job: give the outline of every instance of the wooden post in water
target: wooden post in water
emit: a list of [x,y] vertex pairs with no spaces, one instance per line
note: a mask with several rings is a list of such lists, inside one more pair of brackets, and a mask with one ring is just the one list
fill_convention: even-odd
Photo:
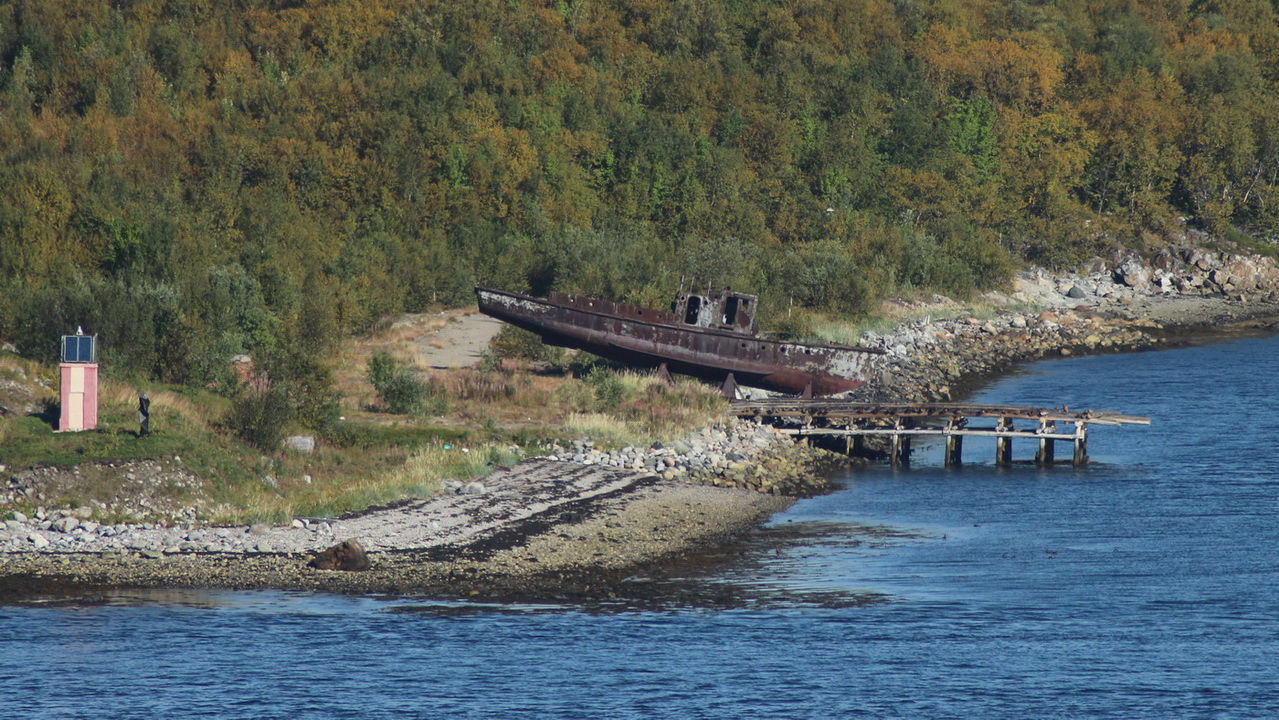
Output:
[[946,440],[945,463],[945,467],[957,467],[962,466],[962,455],[963,435],[949,435]]
[[1087,446],[1087,430],[1086,423],[1082,421],[1076,421],[1075,426],[1076,430],[1075,435],[1073,465],[1077,467],[1082,467],[1088,465]]
[[[1036,464],[1043,466],[1050,466],[1054,464],[1055,460],[1055,440],[1049,437],[1041,437],[1039,449],[1036,458]],[[1057,428],[1055,423],[1048,421],[1041,421],[1040,432],[1042,434],[1055,433]]]
[[[996,437],[996,467],[1003,467],[1012,465],[1012,438],[1007,435],[1001,435]],[[996,427],[996,431],[1007,431],[1012,429],[1012,420],[1007,417],[1001,417]]]
[[891,439],[891,463],[893,467],[909,466],[911,450],[911,436],[902,434],[900,431],[910,428],[911,423],[904,421],[902,417],[898,416],[894,418],[894,432]]
[[958,467],[962,465],[962,456],[963,436],[952,432],[958,429],[961,423],[957,423],[955,418],[951,418],[948,422],[946,428],[947,431],[944,463],[946,467]]

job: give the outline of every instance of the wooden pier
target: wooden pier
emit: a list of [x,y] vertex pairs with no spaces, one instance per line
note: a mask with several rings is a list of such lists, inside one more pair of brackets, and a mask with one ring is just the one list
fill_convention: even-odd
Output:
[[942,437],[945,442],[945,464],[949,467],[962,465],[963,438],[970,436],[996,437],[996,466],[1007,466],[1013,463],[1012,446],[1014,439],[1036,440],[1035,463],[1049,466],[1056,462],[1055,442],[1064,441],[1073,443],[1072,465],[1087,465],[1087,434],[1089,424],[1116,426],[1132,424],[1150,425],[1150,418],[1107,411],[1072,411],[1068,407],[1050,408],[943,403],[895,404],[852,402],[817,398],[813,399],[780,399],[734,401],[732,411],[735,415],[776,426],[783,432],[806,437],[828,436],[845,439],[845,451],[851,454],[860,452],[867,437],[887,437],[890,462],[895,466],[909,465],[913,439],[919,437]]

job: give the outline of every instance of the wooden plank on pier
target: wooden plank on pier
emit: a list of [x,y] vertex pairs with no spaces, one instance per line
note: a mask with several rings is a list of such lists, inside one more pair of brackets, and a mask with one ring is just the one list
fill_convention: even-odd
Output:
[[1068,407],[1058,408],[950,403],[925,403],[903,404],[856,402],[819,398],[811,400],[780,398],[782,399],[745,400],[732,403],[732,412],[741,417],[777,417],[808,415],[817,418],[868,418],[915,417],[943,418],[950,417],[984,417],[1073,422],[1079,420],[1105,425],[1150,424],[1150,418],[1111,411],[1095,410],[1072,411]]
[[[765,400],[736,401],[732,405],[733,414],[771,424],[788,434],[810,436],[816,435],[845,436],[847,448],[858,447],[865,437],[883,436],[889,439],[891,463],[895,466],[909,464],[912,438],[923,436],[945,437],[946,466],[962,465],[962,441],[964,436],[983,436],[997,438],[996,464],[1004,466],[1012,463],[1012,442],[1014,438],[1031,438],[1039,440],[1035,459],[1041,466],[1055,463],[1055,441],[1069,441],[1074,444],[1073,465],[1087,464],[1087,425],[1092,424],[1113,426],[1150,424],[1151,418],[1117,412],[1092,410],[1072,411],[1067,407],[1057,408],[949,403],[923,403],[907,404],[854,402],[824,398],[780,398]],[[970,420],[982,418],[996,419],[994,426],[969,426]],[[1015,427],[1018,421],[1035,421],[1037,428]],[[1058,423],[1074,426],[1070,431],[1061,429]]]

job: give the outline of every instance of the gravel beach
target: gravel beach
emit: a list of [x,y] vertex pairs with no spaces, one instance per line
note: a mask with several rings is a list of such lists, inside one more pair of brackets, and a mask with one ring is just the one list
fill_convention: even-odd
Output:
[[[694,433],[676,447],[577,452],[568,457],[530,459],[477,481],[455,484],[450,493],[329,520],[296,519],[289,527],[201,527],[197,525],[99,524],[87,519],[93,508],[64,509],[10,517],[0,529],[0,601],[86,594],[102,588],[147,587],[258,588],[422,595],[439,598],[578,599],[616,595],[614,583],[639,569],[731,540],[793,502],[796,495],[825,491],[831,454],[793,443],[770,428],[746,423],[732,423]],[[316,553],[347,539],[356,539],[367,552],[371,568],[361,572],[318,570],[308,565]]]
[[324,571],[308,567],[309,553],[176,553],[152,558],[131,552],[45,554],[35,553],[10,554],[0,562],[0,601],[91,594],[94,588],[145,587],[271,589],[417,595],[438,598],[573,600],[614,594],[613,584],[635,569],[731,539],[794,501],[785,497],[650,478],[622,495],[603,495],[572,503],[552,514],[516,521],[478,542],[441,545],[434,548],[370,553],[372,568],[363,572]]

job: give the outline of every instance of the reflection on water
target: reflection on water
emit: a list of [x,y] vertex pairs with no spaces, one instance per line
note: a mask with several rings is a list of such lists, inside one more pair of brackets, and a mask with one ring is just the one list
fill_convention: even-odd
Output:
[[176,588],[132,588],[118,589],[87,590],[68,595],[39,595],[23,598],[16,605],[26,607],[58,608],[63,610],[140,607],[179,610],[205,610],[230,612],[281,612],[324,615],[339,614],[361,614],[382,609],[403,599],[390,597],[333,595],[290,591],[243,591]]

